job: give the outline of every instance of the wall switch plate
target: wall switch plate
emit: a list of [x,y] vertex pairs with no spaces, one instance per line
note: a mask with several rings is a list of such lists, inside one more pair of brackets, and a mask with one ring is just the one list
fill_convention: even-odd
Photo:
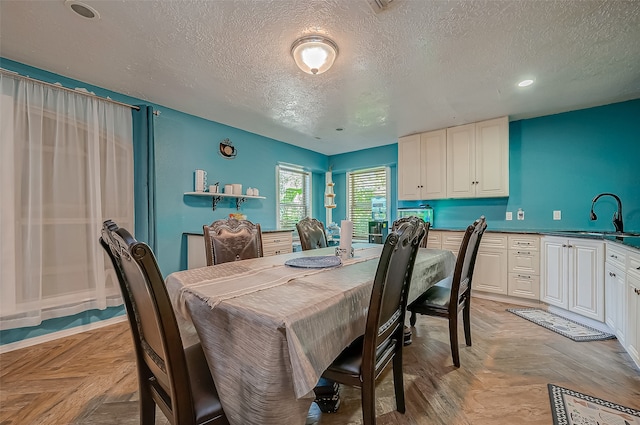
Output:
[[553,220],[561,220],[561,211],[559,210],[554,210],[553,213]]
[[524,211],[522,209],[518,209],[517,214],[517,220],[524,220]]
[[509,221],[513,219],[513,215],[512,212],[508,211],[507,213],[506,211],[506,215],[505,219]]

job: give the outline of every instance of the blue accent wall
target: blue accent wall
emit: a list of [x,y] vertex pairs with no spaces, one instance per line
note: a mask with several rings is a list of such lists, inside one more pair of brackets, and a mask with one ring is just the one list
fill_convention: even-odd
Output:
[[[612,197],[603,197],[594,205],[598,220],[591,222],[589,215],[592,199],[601,192],[613,192],[622,199],[625,230],[639,232],[640,225],[640,99],[537,118],[511,122],[509,127],[510,145],[510,194],[509,198],[483,199],[454,199],[427,201],[434,209],[434,228],[463,228],[480,215],[486,215],[489,230],[580,230],[613,231],[612,216],[618,207]],[[426,201],[400,201],[399,207],[414,207]],[[562,219],[558,221],[552,219],[553,210],[562,210]],[[518,207],[525,211],[525,221],[516,220]],[[506,211],[513,211],[513,221],[505,221]]]
[[[397,140],[390,140],[389,145],[339,155],[327,156],[151,103],[161,114],[154,119],[156,157],[157,217],[156,230],[158,242],[157,258],[164,275],[186,268],[186,239],[183,232],[200,232],[203,225],[236,211],[232,200],[222,200],[215,211],[211,211],[211,198],[183,196],[184,192],[193,191],[193,173],[195,169],[207,170],[209,183],[240,183],[244,188],[257,187],[265,200],[248,200],[240,209],[251,220],[260,223],[264,229],[274,229],[276,225],[276,198],[275,167],[279,162],[304,166],[313,173],[313,216],[324,220],[324,172],[332,167],[337,206],[332,217],[338,224],[346,215],[346,171],[385,165],[391,168],[391,220],[395,219],[395,206],[410,207],[427,202],[435,208],[435,228],[463,228],[480,215],[488,217],[489,229],[522,230],[614,230],[610,220],[616,206],[611,198],[603,198],[596,204],[597,222],[589,221],[590,200],[599,192],[614,192],[623,199],[625,230],[640,232],[640,197],[638,168],[640,156],[640,99],[631,101],[510,123],[510,194],[509,198],[420,201],[397,201]],[[66,87],[84,87],[98,95],[131,104],[148,103],[137,99],[1,58],[0,66],[48,82],[60,82]],[[239,152],[231,161],[218,155],[218,143],[228,137]],[[42,329],[59,330],[76,321],[90,322],[95,315],[89,312],[66,320],[64,324],[43,325]],[[0,336],[0,341],[20,339],[38,332],[31,329],[4,331]],[[525,211],[525,221],[515,221],[515,213],[519,207]],[[552,210],[562,210],[562,221],[552,221]],[[505,221],[505,211],[514,212],[514,221]]]

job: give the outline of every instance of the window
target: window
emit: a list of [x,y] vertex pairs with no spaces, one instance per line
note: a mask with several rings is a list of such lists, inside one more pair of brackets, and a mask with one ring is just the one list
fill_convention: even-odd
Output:
[[354,239],[368,239],[368,222],[373,219],[386,220],[389,216],[388,212],[389,198],[389,191],[387,183],[389,180],[389,167],[377,167],[379,168],[365,169],[347,173],[347,196],[348,200],[347,209],[347,217],[354,223]]
[[310,172],[304,171],[301,167],[280,165],[276,169],[277,174],[278,200],[277,212],[278,216],[278,229],[295,230],[295,226],[297,222],[306,217],[311,215],[311,177]]

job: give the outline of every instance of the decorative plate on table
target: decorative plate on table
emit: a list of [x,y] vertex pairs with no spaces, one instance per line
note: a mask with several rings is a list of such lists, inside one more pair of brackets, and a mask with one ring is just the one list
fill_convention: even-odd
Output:
[[288,266],[294,267],[305,268],[325,268],[339,266],[342,262],[340,257],[336,256],[317,256],[313,257],[303,257],[287,260],[284,264]]

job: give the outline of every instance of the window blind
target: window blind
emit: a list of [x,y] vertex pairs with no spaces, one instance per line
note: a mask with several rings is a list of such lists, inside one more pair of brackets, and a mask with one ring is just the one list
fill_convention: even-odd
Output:
[[347,185],[348,209],[347,213],[348,219],[354,223],[354,232],[353,237],[356,239],[368,239],[368,222],[372,220],[372,199],[381,197],[387,200],[386,205],[390,205],[387,183],[389,180],[389,171],[388,167],[379,167],[377,168],[360,170],[347,173]]
[[278,221],[279,229],[294,230],[297,222],[311,214],[310,179],[310,173],[300,168],[284,166],[277,166],[278,193]]

